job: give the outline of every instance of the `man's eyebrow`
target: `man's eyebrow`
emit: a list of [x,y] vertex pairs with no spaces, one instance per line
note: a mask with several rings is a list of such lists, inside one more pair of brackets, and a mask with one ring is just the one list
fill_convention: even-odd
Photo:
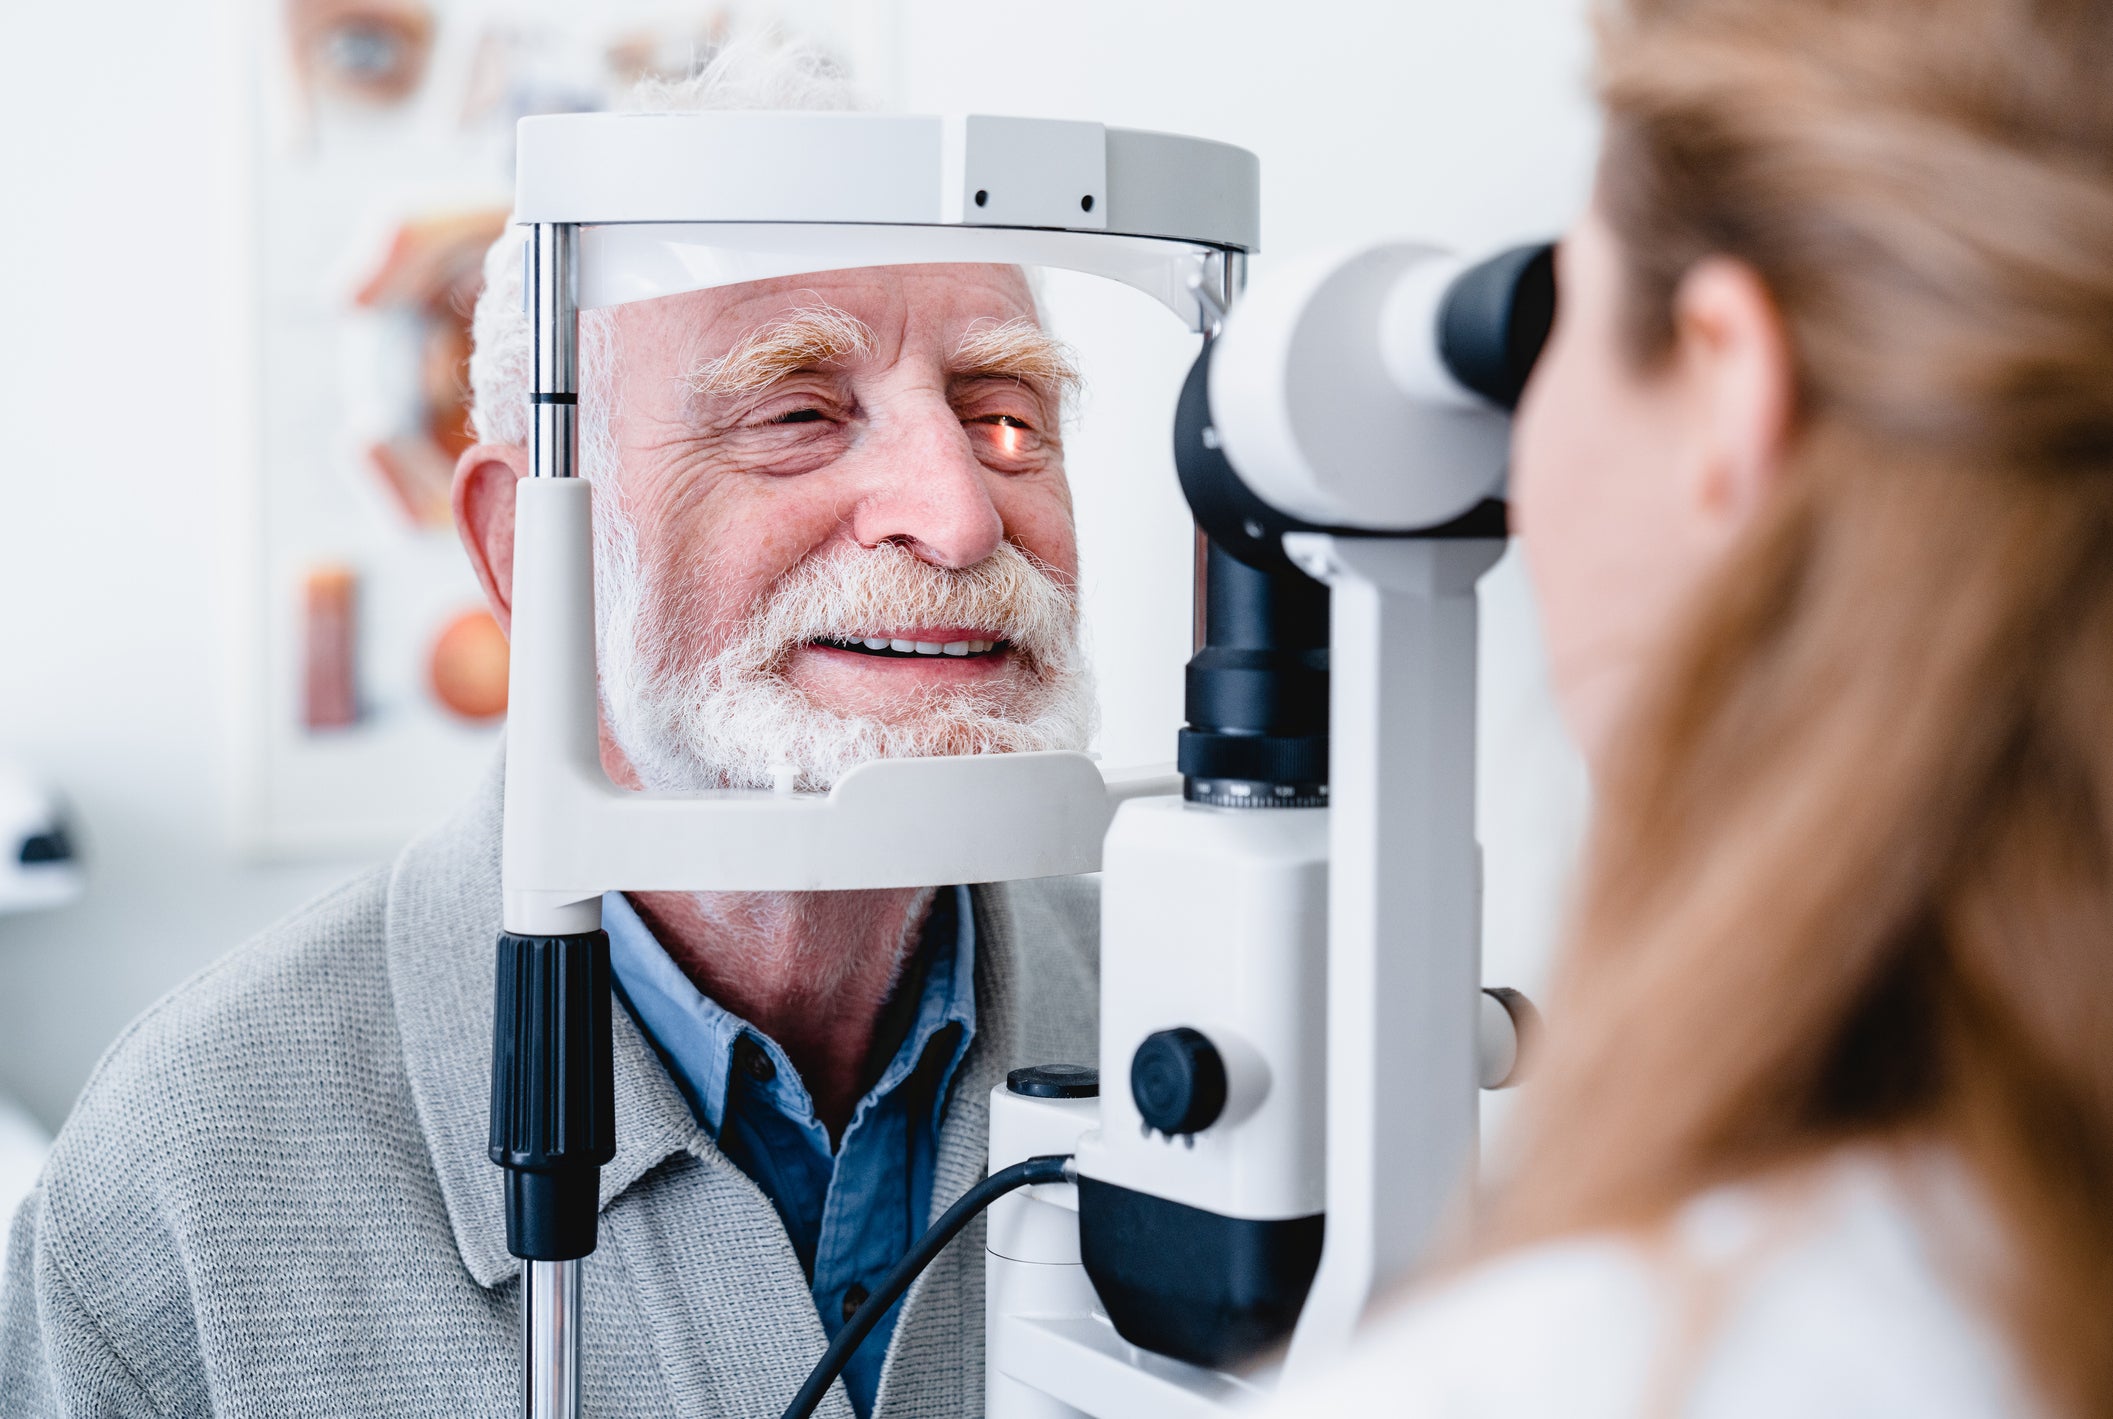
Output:
[[684,386],[696,395],[721,395],[755,392],[795,372],[850,357],[870,354],[875,344],[871,329],[857,317],[832,305],[820,304],[800,308],[743,336],[726,354],[697,363],[683,377]]
[[973,323],[963,335],[948,365],[948,374],[957,379],[993,378],[1017,380],[1033,386],[1063,409],[1074,398],[1083,382],[1069,346],[1044,331],[1033,319],[1022,316],[1001,322]]

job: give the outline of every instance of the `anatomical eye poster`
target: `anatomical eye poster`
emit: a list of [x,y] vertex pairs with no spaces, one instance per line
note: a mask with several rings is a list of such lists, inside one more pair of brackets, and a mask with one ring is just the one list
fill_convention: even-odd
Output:
[[515,120],[535,113],[619,108],[640,79],[678,80],[701,67],[731,35],[764,27],[819,43],[879,100],[894,92],[897,19],[893,0],[784,0],[682,4],[633,0],[250,0],[242,35],[250,92],[243,159],[251,211],[250,412],[242,513],[247,547],[237,661],[242,773],[237,824],[248,850],[269,857],[365,855],[388,851],[461,800],[494,759],[506,715],[507,645],[455,536],[448,498],[456,459],[471,442],[466,364],[485,251],[509,223]]

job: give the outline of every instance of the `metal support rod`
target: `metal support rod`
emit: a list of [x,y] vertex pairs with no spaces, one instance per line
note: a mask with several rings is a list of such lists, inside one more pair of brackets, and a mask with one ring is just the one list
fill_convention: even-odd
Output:
[[[571,478],[578,475],[578,395],[577,226],[541,223],[532,225],[524,253],[524,296],[533,343],[529,399],[531,475],[537,478]],[[528,1419],[578,1419],[581,1395],[581,1263],[577,1260],[549,1261],[523,1261],[523,1410]]]
[[525,251],[524,294],[533,342],[530,399],[532,477],[570,478],[577,475],[578,323],[577,292],[577,227],[570,224],[533,224]]
[[1244,292],[1247,276],[1248,253],[1229,249],[1221,252],[1220,291],[1223,309],[1229,314]]
[[523,1401],[527,1419],[578,1419],[580,1408],[581,1261],[570,1260],[553,1262],[531,1261],[523,1263]]

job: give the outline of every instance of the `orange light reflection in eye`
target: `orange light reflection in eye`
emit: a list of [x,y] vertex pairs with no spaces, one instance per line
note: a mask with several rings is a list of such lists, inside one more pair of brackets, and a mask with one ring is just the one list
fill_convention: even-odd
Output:
[[1014,425],[998,425],[996,428],[998,451],[1006,457],[1017,457],[1023,452],[1024,438],[1024,430]]

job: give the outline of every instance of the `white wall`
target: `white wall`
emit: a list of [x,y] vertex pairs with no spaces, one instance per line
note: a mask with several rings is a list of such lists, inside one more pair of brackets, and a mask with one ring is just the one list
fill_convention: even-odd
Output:
[[18,1096],[47,1124],[58,1121],[105,1044],[150,1000],[258,927],[346,874],[345,863],[259,869],[236,861],[226,829],[231,757],[222,741],[230,678],[231,568],[239,566],[229,475],[239,455],[224,397],[242,274],[233,258],[244,221],[230,163],[233,76],[215,6],[121,2],[11,7],[0,36],[0,213],[0,279],[7,291],[0,364],[0,746],[73,799],[92,878],[81,904],[40,916],[0,918],[0,1092]]
[[[94,878],[84,903],[43,917],[0,919],[0,1088],[56,1124],[103,1046],[145,1003],[259,926],[341,878],[357,864],[261,867],[238,860],[225,830],[233,756],[224,740],[242,537],[229,484],[244,454],[238,402],[216,395],[215,381],[238,379],[243,197],[231,160],[236,114],[226,11],[210,24],[201,7],[115,0],[21,10],[0,35],[0,150],[0,270],[11,294],[0,360],[0,415],[7,433],[0,492],[0,746],[62,786],[76,802]],[[901,103],[917,109],[1039,113],[1206,134],[1252,147],[1263,158],[1265,262],[1326,243],[1410,232],[1471,248],[1558,230],[1583,197],[1594,132],[1583,90],[1583,0],[1335,0],[1299,5],[1191,0],[903,0]],[[1485,583],[1483,808],[1490,980],[1537,980],[1583,804],[1582,778],[1549,713],[1523,582],[1510,558]],[[1170,477],[1127,517],[1082,496],[1082,540],[1102,598],[1095,632],[1111,714],[1110,757],[1168,756],[1164,728],[1178,710],[1187,569]],[[1183,337],[1170,327],[1089,369],[1104,405],[1121,404],[1073,454],[1075,471],[1163,465],[1166,399]],[[1089,299],[1059,296],[1081,330],[1106,332]],[[1110,592],[1142,585],[1158,605],[1110,607]]]

